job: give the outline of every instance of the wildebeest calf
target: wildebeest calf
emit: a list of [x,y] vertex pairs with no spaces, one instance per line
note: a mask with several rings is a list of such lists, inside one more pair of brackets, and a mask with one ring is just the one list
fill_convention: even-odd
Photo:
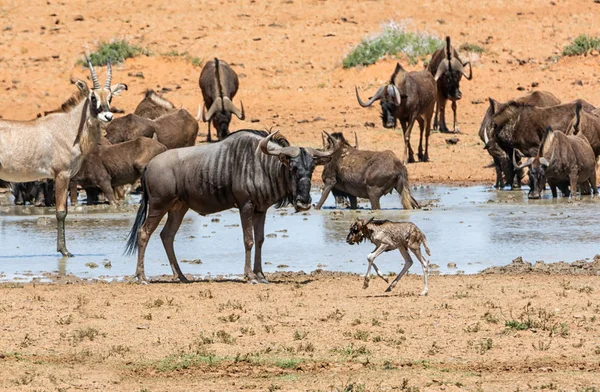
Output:
[[28,202],[37,207],[49,207],[55,205],[54,194],[54,182],[50,179],[20,183],[11,183],[11,190],[14,197],[14,201],[15,205],[23,205]]
[[408,252],[409,248],[420,262],[423,268],[424,278],[424,288],[421,295],[427,295],[428,291],[428,268],[429,263],[423,256],[420,249],[422,244],[428,256],[431,256],[424,233],[414,224],[410,222],[395,222],[387,220],[376,220],[372,217],[369,221],[357,219],[351,226],[346,240],[348,244],[356,244],[368,239],[376,246],[376,249],[368,255],[369,266],[365,275],[363,288],[366,289],[369,283],[369,274],[372,265],[378,276],[388,283],[388,279],[382,275],[374,262],[375,258],[384,252],[390,251],[395,249],[399,250],[405,261],[404,267],[399,274],[386,289],[387,292],[391,291],[397,283],[413,264],[413,261]]

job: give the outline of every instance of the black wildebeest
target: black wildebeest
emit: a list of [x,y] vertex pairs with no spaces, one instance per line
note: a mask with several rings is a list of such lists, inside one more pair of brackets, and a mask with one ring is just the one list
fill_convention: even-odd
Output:
[[[446,38],[446,47],[439,49],[433,54],[430,62],[427,68],[434,77],[437,85],[437,102],[435,111],[434,126],[435,130],[439,127],[440,132],[444,133],[456,133],[456,112],[457,106],[456,102],[462,98],[462,94],[460,90],[460,81],[463,75],[468,80],[472,80],[472,68],[470,62],[462,62],[457,51],[451,45],[449,35]],[[451,100],[452,104],[454,123],[452,132],[447,127],[445,117],[445,107],[447,100]],[[469,74],[467,75],[465,68],[467,64],[469,67]]]
[[[107,143],[97,145],[86,157],[80,170],[72,179],[73,184],[78,184],[85,188],[87,193],[88,189],[94,187],[101,190],[110,204],[115,204],[114,189],[129,184],[135,183],[141,176],[148,162],[157,155],[167,150],[165,146],[156,140],[144,137],[139,137],[133,140],[112,145]],[[88,194],[88,204],[95,199]]]
[[[496,172],[496,180],[495,187],[500,189],[505,186],[503,174],[507,182],[511,184],[512,188],[520,188],[521,177],[516,176],[510,157],[501,149],[495,141],[492,118],[495,113],[501,111],[505,107],[506,103],[501,103],[489,97],[489,106],[485,114],[480,127],[479,134],[480,139],[484,142],[484,147],[493,158]],[[560,100],[551,93],[544,91],[535,91],[514,100],[516,102],[541,107],[547,107],[561,104]]]
[[210,121],[211,119],[217,133],[218,140],[223,140],[229,133],[229,124],[233,113],[241,120],[245,119],[244,105],[240,101],[241,111],[235,107],[232,101],[238,90],[239,86],[238,76],[232,68],[224,61],[215,58],[214,61],[210,61],[206,63],[201,72],[199,79],[199,84],[203,97],[204,103],[202,111],[202,120],[208,123],[207,141],[211,141]]
[[198,124],[195,118],[185,109],[175,109],[153,120],[148,119],[134,114],[129,114],[116,119],[106,127],[106,138],[110,143],[115,144],[133,140],[140,136],[151,138],[155,136],[157,140],[169,149],[182,147],[186,147],[195,145],[198,132]]
[[537,157],[530,158],[524,163],[518,166],[513,154],[513,163],[520,169],[528,166],[531,190],[528,196],[531,199],[539,199],[545,187],[546,181],[550,185],[553,197],[557,197],[557,186],[565,196],[577,193],[577,185],[579,185],[582,194],[589,192],[590,184],[594,195],[598,193],[596,185],[596,160],[593,150],[586,137],[581,133],[574,135],[566,135],[561,132],[555,132],[548,126],[544,137],[539,147]]
[[127,85],[121,84],[111,87],[112,70],[108,62],[106,81],[101,87],[96,73],[89,59],[87,61],[94,87],[90,90],[84,81],[79,80],[75,83],[79,90],[77,94],[63,104],[60,110],[46,116],[29,121],[18,121],[0,120],[0,179],[16,182],[26,182],[53,177],[55,184],[56,213],[57,223],[57,251],[64,256],[73,256],[66,248],[65,233],[65,219],[67,215],[67,194],[69,179],[77,173],[85,156],[100,137],[100,122],[109,123],[113,117],[110,107],[112,97],[127,89]]
[[[575,115],[575,109],[578,102],[582,104],[583,110],[592,111],[596,108],[583,100],[577,100],[569,103],[545,107],[539,107],[509,100],[501,109],[496,110],[492,118],[494,139],[498,145],[509,157],[513,157],[513,150],[517,149],[527,157],[535,157],[547,126],[551,126],[555,130],[564,132]],[[518,178],[524,177],[520,170],[516,170]]]
[[176,109],[174,105],[169,101],[155,92],[153,89],[147,89],[144,98],[137,106],[134,112],[134,114],[148,119],[153,120]]
[[568,126],[566,133],[568,135],[574,135],[580,132],[587,138],[594,152],[596,159],[600,156],[600,110],[597,109],[591,112],[583,111],[582,105],[576,105],[576,115]]
[[[414,154],[410,142],[410,137],[415,121],[419,122],[420,132],[420,139],[418,153],[419,160],[423,162],[429,161],[428,150],[428,143],[432,118],[436,100],[436,87],[434,77],[426,70],[415,72],[406,72],[398,62],[389,83],[379,88],[375,94],[366,103],[362,101],[358,93],[358,89],[355,87],[356,96],[359,103],[362,107],[370,107],[375,101],[380,100],[382,111],[381,116],[384,128],[395,128],[399,119],[403,130],[405,146],[402,162],[415,163]],[[425,150],[422,146],[424,132],[425,134]]]
[[373,210],[380,209],[379,199],[384,195],[390,193],[395,189],[400,194],[402,204],[405,209],[419,208],[418,204],[410,193],[407,169],[391,150],[377,152],[358,150],[347,142],[342,133],[332,133],[332,138],[337,140],[341,145],[333,155],[331,159],[324,167],[322,177],[324,188],[320,199],[315,208],[320,209],[332,190],[340,191],[340,196],[345,196],[349,198],[352,210],[357,208],[357,197],[369,198]]
[[[297,211],[305,211],[311,208],[310,186],[315,165],[327,163],[334,151],[320,151],[310,148],[282,146],[271,141],[277,132],[269,135],[262,131],[243,130],[231,134],[220,143],[169,150],[155,157],[147,166],[142,178],[142,200],[127,242],[127,253],[138,253],[136,276],[140,281],[145,282],[144,261],[145,250],[149,239],[164,215],[168,213],[168,219],[160,235],[175,277],[182,281],[188,281],[180,269],[174,252],[173,241],[186,212],[190,209],[202,215],[206,215],[235,207],[239,209],[245,246],[245,262],[244,273],[249,282],[266,281],[262,271],[261,251],[264,240],[264,227],[267,209],[274,204],[281,206],[291,202]],[[256,243],[254,269],[251,268],[251,250]]]

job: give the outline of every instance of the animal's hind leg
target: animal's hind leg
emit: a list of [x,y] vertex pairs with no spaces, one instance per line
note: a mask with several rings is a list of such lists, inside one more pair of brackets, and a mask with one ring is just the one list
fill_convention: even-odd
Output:
[[262,268],[262,246],[264,242],[264,223],[265,225],[266,212],[259,212],[254,214],[253,221],[254,234],[255,242],[255,255],[254,266],[253,271],[261,283],[268,283],[268,282],[263,273]]
[[457,111],[457,106],[456,101],[453,100],[452,102],[453,120],[453,131],[454,133],[458,133],[458,131],[456,127]]
[[[369,262],[367,271],[365,275],[364,280],[363,289],[364,289],[368,288],[369,282],[369,276],[371,267],[374,265],[374,261],[376,257],[377,257],[388,249],[388,246],[384,244],[381,244],[371,253],[367,256],[368,262]],[[375,269],[377,270],[376,266]]]
[[136,269],[136,278],[143,283],[147,283],[147,279],[145,275],[144,266],[144,258],[146,247],[151,236],[157,227],[163,217],[171,206],[168,206],[164,209],[157,210],[156,208],[152,208],[152,204],[148,203],[149,210],[147,218],[143,225],[142,225],[138,231],[138,259]]
[[407,249],[404,247],[400,247],[399,250],[405,261],[404,267],[403,268],[399,274],[389,286],[389,287],[384,291],[389,292],[395,287],[397,283],[413,264],[413,261],[409,254]]
[[428,273],[429,271],[428,262],[424,257],[421,252],[420,248],[420,244],[416,244],[417,248],[411,248],[411,250],[415,255],[422,265],[424,277],[424,288],[421,294],[421,296],[423,296],[427,295],[428,291]]
[[160,234],[161,239],[169,260],[174,276],[182,282],[188,282],[188,280],[182,272],[178,264],[175,254],[173,244],[175,236],[189,207],[180,202],[174,205],[169,211],[167,221],[163,229]]

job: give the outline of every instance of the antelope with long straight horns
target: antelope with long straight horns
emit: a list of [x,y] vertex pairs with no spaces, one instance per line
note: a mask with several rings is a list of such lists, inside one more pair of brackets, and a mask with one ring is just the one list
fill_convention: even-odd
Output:
[[60,109],[46,116],[27,121],[0,120],[0,179],[15,182],[24,182],[52,178],[55,182],[56,215],[57,221],[57,251],[64,256],[73,256],[66,248],[65,233],[65,219],[67,215],[67,192],[70,178],[76,174],[80,168],[83,158],[100,139],[100,124],[110,122],[114,116],[109,107],[112,97],[127,89],[126,85],[121,83],[112,87],[112,68],[109,60],[107,64],[107,74],[104,86],[100,85],[97,75],[90,60],[86,57],[93,85],[91,91],[83,80],[77,80],[75,84],[79,91],[63,104]]

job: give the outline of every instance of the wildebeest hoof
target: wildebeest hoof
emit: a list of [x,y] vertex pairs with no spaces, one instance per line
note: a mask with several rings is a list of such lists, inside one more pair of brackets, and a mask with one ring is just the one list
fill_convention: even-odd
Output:
[[369,285],[369,283],[365,281],[363,285],[363,289],[367,289]]
[[416,162],[413,155],[410,155],[408,158],[408,163],[414,163]]
[[260,283],[265,284],[269,284],[269,281],[265,278],[264,277],[260,279]]
[[385,291],[386,292],[391,292],[392,288],[390,285]]
[[424,291],[419,295],[422,296],[427,296],[428,292],[429,291]]
[[250,279],[249,281],[248,279],[248,284],[250,284],[255,285],[259,283],[256,279]]
[[183,275],[182,275],[178,277],[179,281],[182,283],[190,283],[190,280],[188,279]]

